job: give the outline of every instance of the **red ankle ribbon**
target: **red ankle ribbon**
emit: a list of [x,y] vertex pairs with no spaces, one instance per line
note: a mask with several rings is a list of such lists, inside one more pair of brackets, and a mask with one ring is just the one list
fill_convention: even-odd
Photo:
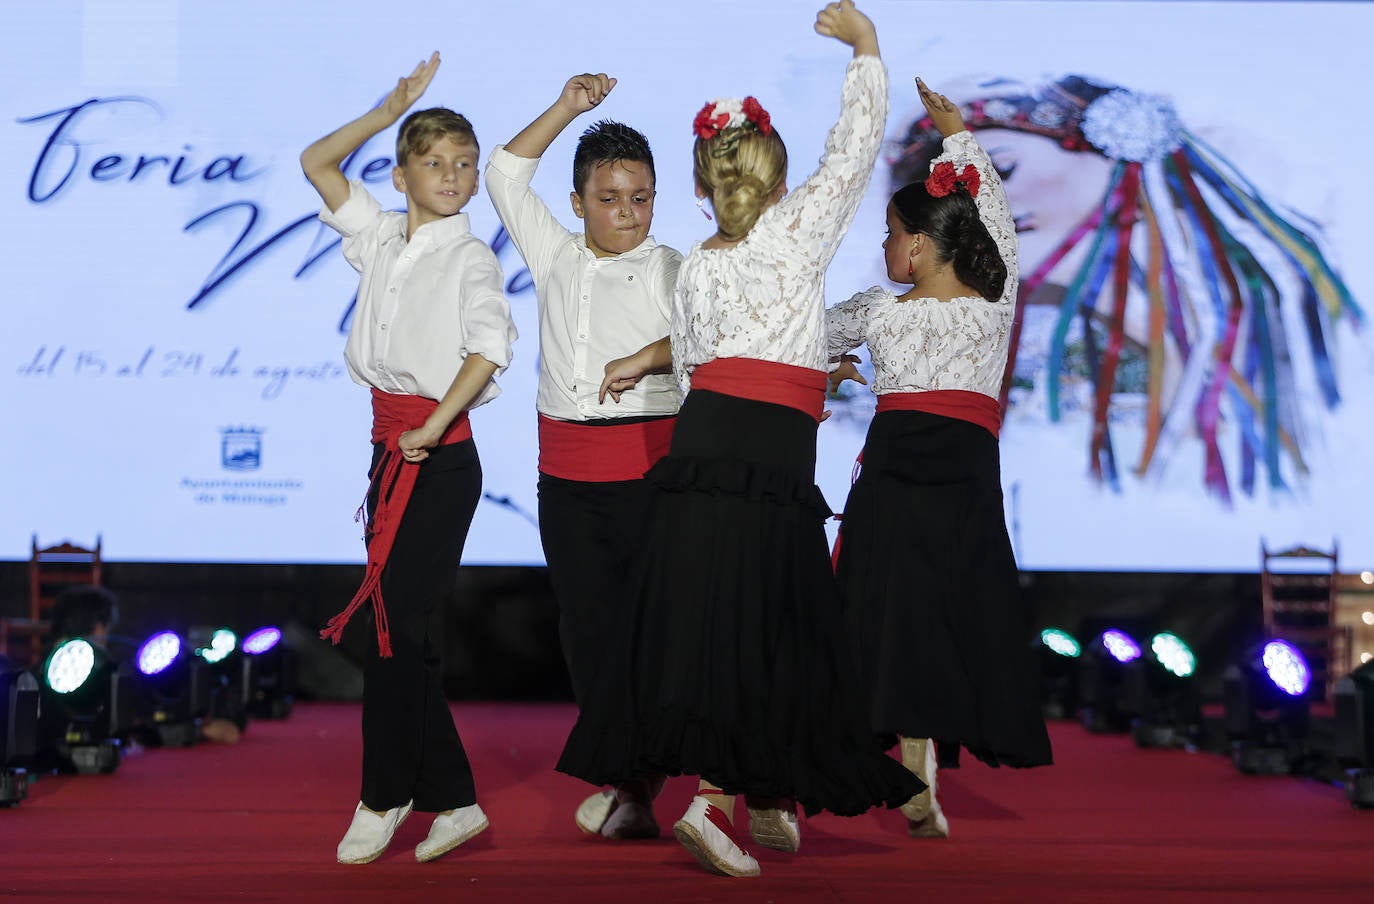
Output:
[[934,390],[921,392],[899,393],[887,393],[878,395],[877,412],[900,410],[926,412],[965,421],[985,428],[996,438],[999,434],[1002,419],[1001,408],[998,400],[984,394],[965,390]]
[[585,482],[610,482],[640,479],[654,464],[668,453],[676,419],[671,417],[620,425],[593,426],[573,421],[564,421],[539,415],[539,471],[552,477]]
[[705,814],[706,818],[730,840],[742,853],[749,854],[741,843],[734,830],[733,826],[722,810],[708,802]]
[[783,405],[807,414],[819,423],[823,414],[828,375],[824,371],[776,362],[749,358],[717,358],[696,367],[691,374],[691,387],[741,398]]
[[[379,654],[385,658],[392,657],[388,623],[380,585],[383,572],[418,475],[419,464],[406,462],[399,449],[398,440],[402,433],[421,426],[439,404],[434,400],[413,395],[391,394],[372,388],[373,413],[372,442],[385,444],[385,450],[372,474],[368,492],[375,486],[378,490],[378,501],[372,517],[367,521],[365,533],[368,557],[364,579],[360,587],[344,610],[330,619],[320,636],[338,645],[344,628],[355,612],[368,602],[372,604],[376,623]],[[439,445],[455,444],[473,438],[467,411],[463,411],[440,438]],[[366,514],[365,500],[358,516]]]

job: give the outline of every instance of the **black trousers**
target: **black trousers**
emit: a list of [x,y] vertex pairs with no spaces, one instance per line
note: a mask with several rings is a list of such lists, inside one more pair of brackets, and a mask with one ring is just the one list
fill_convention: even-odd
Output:
[[[389,623],[393,657],[382,659],[372,640],[364,669],[362,803],[381,812],[412,801],[416,811],[441,812],[477,802],[471,769],[453,721],[442,682],[445,601],[453,589],[464,543],[481,493],[481,466],[473,440],[432,449],[429,459],[422,463],[414,490],[401,521],[381,583]],[[376,470],[383,448],[375,447],[371,470]],[[376,498],[368,497],[369,515],[375,508]]]
[[626,596],[626,577],[641,537],[653,488],[643,479],[609,482],[588,482],[569,480],[539,473],[538,486],[540,536],[560,614],[559,627],[562,648],[579,708],[584,706],[588,690],[596,687],[598,672],[624,662],[628,639],[624,622],[633,608]]

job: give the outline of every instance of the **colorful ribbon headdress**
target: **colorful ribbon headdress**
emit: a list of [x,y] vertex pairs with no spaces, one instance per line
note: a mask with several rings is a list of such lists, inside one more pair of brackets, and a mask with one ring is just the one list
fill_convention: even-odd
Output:
[[[1172,105],[1165,99],[1071,76],[1038,92],[989,97],[964,106],[964,121],[972,129],[1002,128],[1045,136],[1069,151],[1098,153],[1115,163],[1102,202],[1022,281],[1003,394],[1004,405],[1015,363],[1024,303],[1052,274],[1066,286],[1045,364],[1050,420],[1059,420],[1071,325],[1078,318],[1092,393],[1091,471],[1109,484],[1118,487],[1118,467],[1112,441],[1112,406],[1126,356],[1143,359],[1144,439],[1136,475],[1157,477],[1187,437],[1199,436],[1205,449],[1203,481],[1210,492],[1229,503],[1233,482],[1221,455],[1222,423],[1233,424],[1241,490],[1251,496],[1261,466],[1271,489],[1285,489],[1285,473],[1306,474],[1294,343],[1305,343],[1313,379],[1328,410],[1341,401],[1332,355],[1332,325],[1347,317],[1359,328],[1365,315],[1326,258],[1318,229],[1294,211],[1279,212],[1226,158],[1183,127]],[[911,181],[939,146],[940,138],[929,118],[917,121],[891,158],[896,182]],[[1135,288],[1147,303],[1143,338],[1125,336],[1127,297]],[[1058,267],[1076,248],[1083,251],[1074,269],[1058,275]],[[1177,365],[1166,384],[1166,356]],[[1297,337],[1284,327],[1299,322]],[[1297,293],[1279,289],[1297,282]]]

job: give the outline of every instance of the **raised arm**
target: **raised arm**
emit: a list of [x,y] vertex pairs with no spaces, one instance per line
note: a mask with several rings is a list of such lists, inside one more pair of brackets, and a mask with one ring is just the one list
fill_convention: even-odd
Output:
[[602,73],[595,74],[585,73],[574,76],[567,81],[560,96],[552,105],[512,139],[506,146],[506,150],[517,156],[528,158],[540,158],[557,137],[576,117],[598,106],[616,85],[617,80]]
[[827,336],[827,354],[831,362],[839,361],[841,355],[863,344],[866,340],[866,333],[869,317],[870,290],[853,296],[848,300],[827,309],[825,316]]
[[342,163],[351,153],[372,137],[396,123],[425,91],[441,61],[436,50],[428,60],[420,62],[409,76],[400,78],[395,88],[380,105],[313,143],[302,152],[300,162],[305,175],[320,195],[326,207],[333,212],[349,199],[349,185],[341,170]]
[[982,221],[995,241],[1008,273],[1001,301],[1014,301],[1017,292],[1018,252],[1015,223],[1001,178],[987,153],[967,129],[957,105],[943,95],[933,91],[918,77],[917,83],[921,98],[933,124],[944,138],[941,154],[932,161],[932,169],[936,163],[948,161],[958,170],[971,163],[978,172],[980,185],[975,200]]
[[847,68],[842,93],[840,117],[830,131],[819,167],[803,184],[779,202],[779,223],[796,241],[797,247],[820,268],[829,264],[866,191],[882,142],[888,107],[888,84],[886,70],[879,57],[875,26],[848,0],[828,5],[817,17],[816,31],[844,42],[854,48],[854,58]]

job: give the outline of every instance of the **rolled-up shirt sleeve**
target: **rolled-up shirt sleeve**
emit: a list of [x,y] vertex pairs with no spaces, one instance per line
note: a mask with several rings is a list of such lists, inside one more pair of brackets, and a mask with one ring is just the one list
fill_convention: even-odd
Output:
[[477,353],[496,366],[498,375],[508,367],[512,358],[512,346],[518,335],[511,317],[510,306],[502,290],[503,282],[501,268],[495,255],[488,252],[481,255],[473,255],[464,268],[461,279],[463,301],[464,355]]
[[324,224],[332,228],[343,237],[342,249],[346,258],[355,269],[361,271],[364,261],[373,259],[379,246],[379,227],[383,220],[383,211],[377,199],[368,192],[361,180],[349,180],[350,197],[335,211],[330,211],[327,206],[320,209],[319,218]]

